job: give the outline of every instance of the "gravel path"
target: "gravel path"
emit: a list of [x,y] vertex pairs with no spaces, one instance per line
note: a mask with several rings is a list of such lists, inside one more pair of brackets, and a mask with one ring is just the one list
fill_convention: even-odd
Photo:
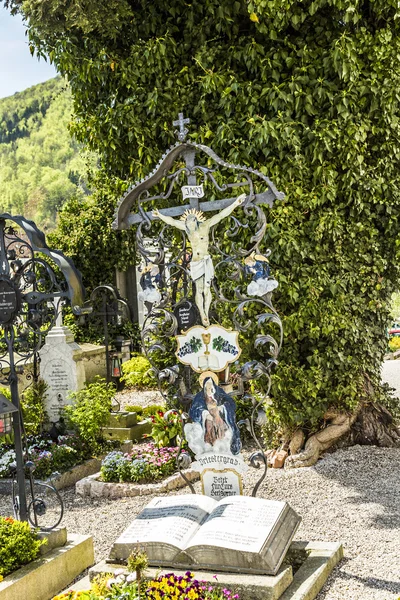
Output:
[[381,369],[382,380],[390,385],[389,386],[395,389],[395,395],[400,399],[400,360],[398,359],[396,360],[387,360],[383,362]]
[[[271,499],[286,500],[303,518],[295,539],[329,541],[341,541],[345,549],[345,558],[335,570],[317,600],[397,600],[400,595],[400,450],[355,446],[326,456],[314,467],[286,471],[270,469],[259,495]],[[113,500],[84,500],[75,496],[73,489],[62,492],[66,506],[64,522],[70,532],[93,535],[97,561],[107,556],[113,542],[135,516],[151,500],[150,496]],[[250,469],[245,478],[245,493],[248,494],[258,475],[256,470]],[[10,499],[0,495],[0,514],[5,515],[9,513]]]
[[152,404],[160,405],[164,405],[165,402],[162,396],[158,390],[141,391],[137,391],[128,389],[124,389],[116,395],[116,398],[120,404],[120,409],[123,411],[126,405],[140,405],[146,407]]

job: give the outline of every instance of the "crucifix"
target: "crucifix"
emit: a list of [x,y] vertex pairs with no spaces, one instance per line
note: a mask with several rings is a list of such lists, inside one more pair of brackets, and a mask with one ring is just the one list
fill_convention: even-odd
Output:
[[188,210],[182,215],[181,219],[175,219],[163,214],[157,209],[153,209],[152,216],[154,219],[158,218],[167,224],[174,227],[179,230],[184,231],[191,245],[192,251],[192,259],[190,263],[190,274],[196,289],[195,300],[200,313],[202,323],[205,327],[209,327],[209,311],[212,299],[211,290],[212,279],[214,278],[214,269],[212,260],[209,253],[210,237],[210,229],[232,213],[236,207],[242,205],[247,195],[242,194],[229,206],[219,212],[207,220],[202,212],[195,209]]
[[188,130],[189,129],[185,128],[185,125],[190,123],[190,119],[189,118],[185,118],[183,117],[183,113],[179,113],[178,116],[178,120],[174,121],[173,122],[173,126],[179,126],[179,131],[176,132],[179,140],[181,142],[185,141],[186,135],[188,134]]

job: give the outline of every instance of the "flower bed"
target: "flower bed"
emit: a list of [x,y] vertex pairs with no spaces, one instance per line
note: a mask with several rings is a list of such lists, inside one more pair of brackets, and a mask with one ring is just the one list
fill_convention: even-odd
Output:
[[[239,594],[233,594],[230,590],[225,588],[221,590],[206,582],[194,579],[194,574],[188,571],[183,577],[170,573],[142,583],[141,588],[140,599],[150,600],[239,600]],[[122,574],[112,578],[99,578],[94,581],[91,590],[79,591],[72,591],[56,596],[53,600],[133,600],[138,599],[137,584],[130,581],[130,576]]]
[[172,474],[176,471],[176,460],[179,450],[177,447],[167,447],[159,448],[152,442],[133,448],[132,453],[112,452],[103,459],[100,473],[100,477],[103,482],[125,482],[150,483],[158,481]]
[[[35,465],[35,479],[45,479],[50,476],[53,472],[58,471],[62,472],[67,471],[76,465],[82,463],[92,456],[91,449],[83,441],[80,437],[74,434],[60,436],[56,444],[46,433],[41,435],[28,437],[28,445],[29,459],[33,461]],[[0,446],[0,478],[10,477],[10,464],[15,461],[15,452],[12,446]]]

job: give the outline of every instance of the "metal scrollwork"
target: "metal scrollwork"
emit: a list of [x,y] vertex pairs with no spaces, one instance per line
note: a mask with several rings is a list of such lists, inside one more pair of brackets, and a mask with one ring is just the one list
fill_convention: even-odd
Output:
[[[201,211],[204,215],[205,227],[210,222],[209,257],[214,266],[215,274],[212,284],[213,299],[209,316],[211,323],[217,319],[229,328],[233,325],[238,332],[252,342],[252,350],[247,349],[248,360],[244,364],[233,366],[237,387],[232,394],[254,404],[247,426],[258,449],[249,460],[255,468],[264,463],[264,472],[252,491],[254,496],[266,475],[266,461],[254,427],[263,403],[245,394],[246,383],[262,379],[266,397],[271,387],[271,372],[277,362],[283,339],[282,323],[272,304],[272,293],[278,284],[271,275],[267,259],[271,250],[261,250],[267,227],[265,206],[272,207],[274,201],[285,198],[269,178],[261,172],[245,166],[231,164],[219,158],[211,148],[185,140],[189,131],[183,126],[189,122],[181,115],[174,125],[179,126],[179,141],[166,152],[152,173],[131,187],[119,203],[115,214],[114,229],[124,229],[137,224],[137,247],[142,259],[143,286],[147,311],[142,330],[142,343],[144,352],[157,376],[160,392],[169,404],[174,397],[186,408],[198,389],[198,379],[188,367],[181,364],[166,364],[176,351],[175,337],[179,332],[179,324],[174,313],[175,306],[181,302],[193,303],[197,289],[191,277],[190,263],[193,258],[193,243],[187,231],[181,232],[177,220],[187,211]],[[215,217],[211,222],[206,219],[207,212],[223,213],[225,219],[217,225]],[[168,227],[153,218],[156,216],[175,228]],[[234,204],[241,207],[239,211],[226,210]],[[239,204],[238,194],[245,194],[244,203]],[[200,314],[201,322],[205,324],[204,314]]]
[[47,246],[44,235],[33,222],[21,216],[15,216],[5,213],[0,215],[0,383],[10,386],[12,402],[18,410],[13,413],[14,441],[16,455],[20,516],[22,520],[27,520],[27,511],[24,466],[22,447],[22,431],[18,385],[18,375],[22,374],[27,361],[33,357],[33,374],[26,377],[33,380],[38,377],[38,353],[50,328],[57,322],[61,309],[61,301],[68,301],[76,315],[84,300],[84,292],[80,274],[71,261],[60,252],[52,250]]

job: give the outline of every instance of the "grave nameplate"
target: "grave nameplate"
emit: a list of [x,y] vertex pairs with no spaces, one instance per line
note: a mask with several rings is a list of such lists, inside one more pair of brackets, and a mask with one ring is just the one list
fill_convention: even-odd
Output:
[[14,319],[18,310],[18,299],[17,292],[12,282],[4,278],[0,280],[0,324],[5,325],[11,323]]
[[203,494],[216,500],[229,496],[241,495],[243,487],[242,484],[242,477],[238,472],[232,469],[225,469],[221,471],[214,469],[204,469],[201,474],[202,490]]
[[203,185],[189,185],[185,186],[182,186],[181,190],[182,190],[183,199],[192,198],[196,198],[200,199],[200,198],[204,197],[204,192]]
[[196,324],[198,320],[198,312],[196,306],[187,300],[185,300],[176,305],[174,310],[174,314],[177,320],[178,324],[178,334],[188,330]]
[[59,356],[46,362],[43,369],[41,369],[41,375],[49,387],[46,400],[46,410],[48,414],[50,422],[59,422],[64,406],[71,403],[67,400],[67,396],[70,391],[77,388],[72,375],[72,366],[69,360],[65,360]]

